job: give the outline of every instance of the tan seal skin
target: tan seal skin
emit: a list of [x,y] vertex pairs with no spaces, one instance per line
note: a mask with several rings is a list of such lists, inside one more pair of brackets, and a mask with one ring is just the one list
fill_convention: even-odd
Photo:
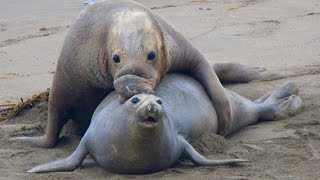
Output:
[[[59,138],[59,134],[64,124],[70,119],[74,120],[84,133],[89,124],[92,114],[99,103],[114,89],[119,93],[121,102],[138,93],[145,93],[152,94],[155,87],[168,72],[180,72],[185,73],[193,77],[203,85],[217,111],[219,119],[219,133],[223,135],[230,126],[233,120],[233,116],[230,109],[230,102],[213,68],[222,73],[220,77],[225,77],[227,81],[248,80],[254,79],[252,72],[259,73],[260,69],[247,69],[234,64],[212,66],[202,54],[182,35],[178,32],[162,18],[150,10],[135,2],[122,0],[110,0],[101,2],[88,7],[82,11],[68,32],[59,58],[50,93],[49,101],[48,122],[46,133],[40,137],[18,137],[13,139],[28,142],[37,146],[48,148],[54,146]],[[233,74],[226,76],[224,73],[236,69],[239,76]]]

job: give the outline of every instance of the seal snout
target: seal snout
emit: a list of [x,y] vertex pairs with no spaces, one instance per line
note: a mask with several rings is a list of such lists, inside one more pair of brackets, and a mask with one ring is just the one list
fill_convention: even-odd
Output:
[[151,114],[154,114],[158,112],[158,109],[155,104],[149,104],[147,107],[147,112]]
[[146,123],[147,124],[157,123],[159,120],[160,115],[161,117],[161,111],[157,105],[156,105],[152,103],[153,104],[148,104],[144,113],[143,114],[145,115],[141,116],[143,117],[147,116],[147,117],[143,119],[144,118],[142,118],[142,122]]
[[156,102],[152,101],[148,101],[144,103],[143,103],[139,109],[139,117],[140,115],[139,121],[140,125],[142,125],[145,127],[154,127],[157,125],[163,114],[163,111],[161,105]]

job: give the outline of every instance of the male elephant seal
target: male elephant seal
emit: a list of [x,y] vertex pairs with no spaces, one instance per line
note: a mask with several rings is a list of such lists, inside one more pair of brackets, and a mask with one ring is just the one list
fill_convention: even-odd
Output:
[[[190,75],[200,82],[206,91],[215,108],[220,110],[217,113],[219,121],[219,133],[223,135],[232,123],[233,117],[229,100],[214,70],[205,57],[184,37],[162,18],[150,10],[135,2],[126,0],[109,0],[91,5],[82,11],[68,32],[58,61],[50,93],[49,102],[48,125],[45,135],[38,137],[20,137],[14,139],[25,141],[41,147],[53,147],[58,140],[61,129],[68,119],[72,119],[84,130],[88,127],[92,114],[97,106],[105,96],[115,89],[119,94],[122,101],[136,94],[143,93],[152,94],[154,89],[167,72],[182,72]],[[225,76],[223,73],[234,68],[222,66],[214,66],[218,71],[222,73],[221,77],[226,77],[228,81],[229,75]],[[240,67],[240,71],[232,71],[240,74],[245,73],[249,75],[260,70],[254,69],[244,72]],[[245,79],[255,79],[251,77]]]
[[[121,173],[145,173],[157,171],[172,166],[179,158],[184,157],[189,159],[196,165],[201,165],[205,166],[237,163],[247,161],[242,159],[216,160],[207,159],[198,153],[189,142],[194,141],[203,133],[208,132],[216,133],[219,125],[215,109],[205,91],[199,83],[193,79],[189,77],[181,75],[168,75],[157,87],[154,93],[158,96],[143,94],[136,95],[123,104],[119,103],[116,93],[112,93],[105,98],[96,109],[90,125],[88,129],[74,153],[66,158],[38,166],[28,171],[29,172],[71,171],[79,167],[87,154],[90,154],[97,163],[106,170]],[[227,131],[227,135],[245,126],[255,123],[259,120],[272,120],[277,116],[290,110],[295,111],[301,104],[300,98],[294,94],[298,91],[296,87],[293,83],[288,83],[277,90],[261,97],[257,102],[253,102],[230,91],[226,90],[227,95],[231,103],[231,109],[235,119]]]

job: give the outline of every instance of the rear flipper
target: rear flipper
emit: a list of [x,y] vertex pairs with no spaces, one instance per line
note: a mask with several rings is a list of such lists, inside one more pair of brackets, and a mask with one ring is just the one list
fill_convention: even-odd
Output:
[[63,159],[58,160],[54,161],[44,164],[37,166],[27,171],[30,173],[42,173],[47,172],[66,171],[72,171],[76,169],[76,168],[80,166],[88,152],[85,147],[83,142],[81,141],[78,147],[77,148],[70,156]]
[[293,83],[289,82],[281,86],[276,90],[269,93],[261,97],[255,101],[259,106],[259,119],[262,120],[275,120],[284,118],[288,116],[291,116],[299,112],[299,111],[302,106],[302,101],[298,95],[298,90],[297,86]]
[[191,162],[198,166],[212,166],[223,165],[234,164],[239,163],[246,162],[249,160],[241,159],[234,159],[216,160],[208,159],[203,156],[196,151],[192,146],[192,145],[188,143],[185,139],[181,137],[180,139],[182,144],[183,150],[183,156],[191,160]]

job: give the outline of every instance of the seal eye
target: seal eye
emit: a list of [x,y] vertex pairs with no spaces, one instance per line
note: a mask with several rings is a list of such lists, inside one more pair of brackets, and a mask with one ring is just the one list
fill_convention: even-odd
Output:
[[157,100],[157,103],[160,105],[162,105],[162,101],[160,100],[161,99]]
[[115,54],[114,55],[113,53],[112,58],[115,64],[116,62],[116,64],[120,63],[120,59],[119,55]]
[[156,56],[156,52],[152,51],[148,54],[148,58],[147,56],[148,60],[153,61],[155,60],[157,55]]
[[139,98],[135,97],[131,99],[131,102],[134,104],[138,103],[140,100]]

